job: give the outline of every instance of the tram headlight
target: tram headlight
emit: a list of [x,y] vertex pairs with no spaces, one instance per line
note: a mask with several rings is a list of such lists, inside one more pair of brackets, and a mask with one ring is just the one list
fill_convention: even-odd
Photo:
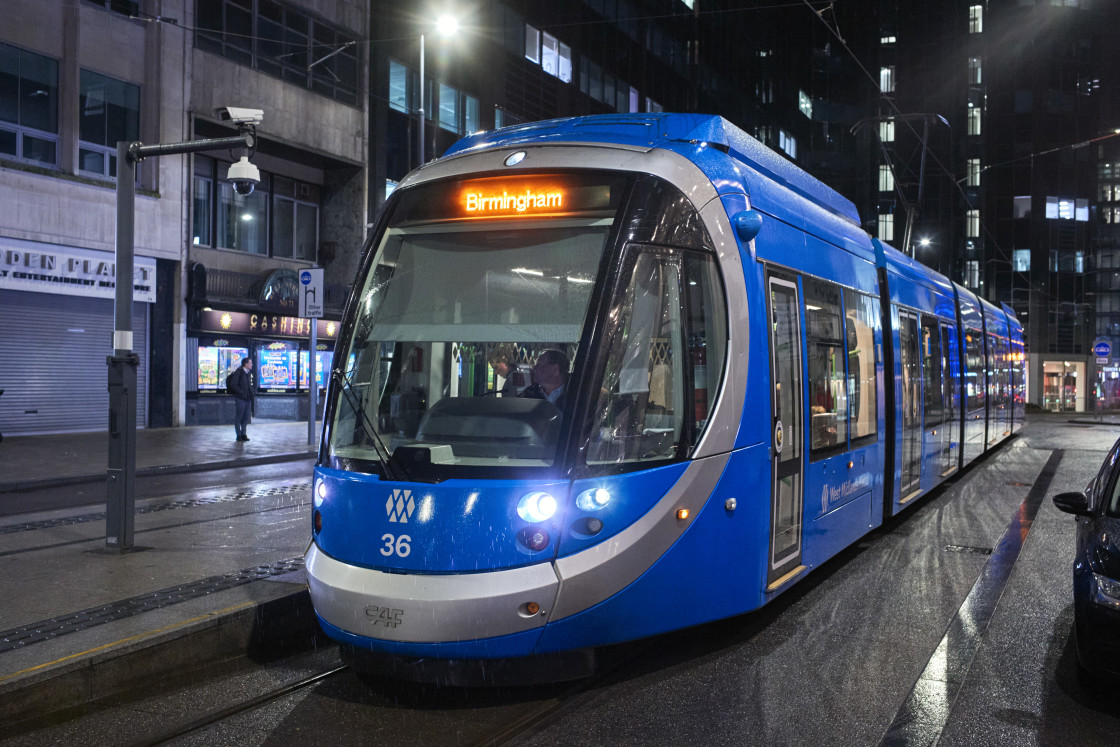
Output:
[[533,523],[543,522],[551,518],[557,510],[557,500],[548,493],[539,491],[527,494],[520,499],[517,506],[517,512],[523,520]]
[[576,506],[583,511],[595,511],[603,508],[611,501],[611,495],[608,490],[601,488],[593,488],[584,491],[579,494],[576,499]]
[[327,494],[326,482],[322,479],[317,480],[314,495],[314,503],[315,507],[320,507],[326,498]]

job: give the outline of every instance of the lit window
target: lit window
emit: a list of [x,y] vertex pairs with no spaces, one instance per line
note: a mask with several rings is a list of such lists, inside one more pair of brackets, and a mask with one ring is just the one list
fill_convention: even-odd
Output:
[[895,44],[897,40],[895,35],[890,35],[886,36],[881,36],[881,44],[886,45]]
[[525,29],[525,57],[535,63],[540,63],[540,33],[538,29],[526,24]]
[[889,165],[881,164],[879,167],[879,192],[890,192],[894,190],[894,175]]
[[977,136],[981,134],[981,109],[974,107],[968,109],[967,118],[967,134]]
[[894,215],[889,213],[883,214],[878,214],[878,238],[883,241],[893,241],[894,237]]
[[980,287],[979,268],[979,260],[966,260],[964,274],[964,283],[968,288],[976,289]]
[[811,98],[803,91],[799,89],[799,109],[807,118],[812,119],[812,111],[813,107]]
[[541,37],[541,66],[544,71],[550,75],[558,78],[559,68],[559,43],[555,36],[542,32]]
[[1017,196],[1013,197],[1013,218],[1029,218],[1031,211],[1031,197],[1029,196]]
[[1013,270],[1017,272],[1030,272],[1030,260],[1031,258],[1029,249],[1015,249],[1013,252]]
[[976,158],[968,158],[966,164],[966,182],[967,186],[974,187],[980,186],[980,174],[981,172],[980,159]]
[[883,121],[879,123],[879,135],[882,142],[894,142],[895,138],[895,125],[894,121]]
[[966,210],[966,237],[971,238],[978,238],[980,234],[980,217],[979,210],[975,209]]
[[659,113],[663,112],[663,108],[661,104],[653,100],[652,98],[646,97],[646,111],[652,113]]
[[570,83],[572,79],[572,72],[571,49],[567,44],[560,43],[558,47],[558,55],[559,67],[557,75],[563,82]]
[[973,5],[969,7],[969,32],[974,34],[983,32],[983,6],[979,5]]
[[791,135],[783,130],[779,130],[779,147],[793,159],[797,159],[797,143],[795,138]]
[[969,83],[972,85],[980,85],[982,82],[982,74],[981,61],[979,57],[970,57],[968,62],[969,66]]
[[887,93],[895,91],[895,66],[883,66],[880,70],[880,87],[882,92]]

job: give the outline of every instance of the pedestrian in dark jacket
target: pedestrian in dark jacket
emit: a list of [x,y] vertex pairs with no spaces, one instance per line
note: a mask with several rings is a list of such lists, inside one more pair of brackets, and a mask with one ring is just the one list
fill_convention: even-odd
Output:
[[246,357],[242,359],[241,366],[232,373],[227,381],[227,390],[234,397],[236,409],[234,422],[237,441],[250,441],[246,433],[246,427],[250,421],[254,396],[251,372],[253,367],[252,358]]

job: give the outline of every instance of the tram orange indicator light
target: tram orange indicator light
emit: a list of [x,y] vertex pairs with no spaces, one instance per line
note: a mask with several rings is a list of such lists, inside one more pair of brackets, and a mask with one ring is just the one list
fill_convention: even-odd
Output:
[[684,520],[688,518],[690,514],[689,510],[686,508],[681,508],[677,510],[676,515],[677,519]]

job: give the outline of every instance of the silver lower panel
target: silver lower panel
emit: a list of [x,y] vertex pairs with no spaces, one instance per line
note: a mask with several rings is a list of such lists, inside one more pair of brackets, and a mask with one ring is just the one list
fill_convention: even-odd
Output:
[[[555,603],[559,582],[551,562],[513,569],[474,574],[438,575],[394,574],[347,565],[327,556],[313,543],[306,556],[306,567],[312,601],[317,613],[331,625],[356,635],[390,641],[436,643],[486,638],[523,632],[543,627]],[[539,605],[539,611],[531,616],[524,607],[530,601]]]

